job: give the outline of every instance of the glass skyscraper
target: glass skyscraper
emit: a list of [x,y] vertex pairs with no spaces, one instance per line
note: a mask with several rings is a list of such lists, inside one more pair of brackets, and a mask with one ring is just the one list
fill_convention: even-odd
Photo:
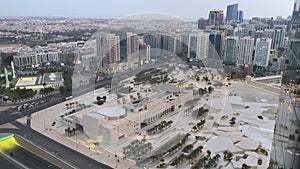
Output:
[[239,18],[238,17],[238,4],[231,4],[233,5],[228,5],[227,8],[226,17],[225,22],[226,20],[226,24],[231,23],[237,22]]
[[300,0],[295,0],[293,12],[292,17],[292,22],[300,24]]
[[220,58],[222,55],[222,47],[223,41],[222,43],[223,39],[222,34],[223,33],[215,31],[217,32],[210,32],[209,37],[209,42],[210,42],[208,55],[208,59],[220,59]]
[[238,37],[226,37],[225,40],[225,51],[224,60],[224,64],[229,65],[235,65],[237,58],[236,59],[237,53],[238,41]]
[[283,71],[282,78],[281,93],[279,99],[278,110],[276,118],[276,122],[275,126],[274,133],[273,147],[271,155],[270,168],[281,169],[298,169],[300,166],[300,137],[299,133],[300,125],[300,65],[299,61],[300,57],[300,28],[296,28],[300,26],[300,15],[296,16],[297,11],[299,11],[300,0],[295,0],[295,4],[293,13],[292,26],[289,43],[287,51],[287,67],[285,71]]

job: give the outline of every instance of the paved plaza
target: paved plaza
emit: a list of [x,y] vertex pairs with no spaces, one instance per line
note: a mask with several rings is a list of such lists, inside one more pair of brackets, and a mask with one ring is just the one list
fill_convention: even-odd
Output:
[[[214,154],[221,153],[226,150],[230,151],[236,156],[242,156],[247,153],[248,158],[236,161],[234,158],[230,164],[220,159],[218,165],[227,166],[224,168],[240,168],[244,162],[257,167],[257,159],[262,158],[264,163],[256,168],[266,168],[269,162],[269,157],[255,151],[259,146],[265,148],[269,153],[271,149],[274,124],[274,115],[276,111],[278,98],[276,95],[247,86],[244,82],[231,82],[231,86],[225,86],[217,88],[209,95],[200,97],[193,109],[196,110],[203,106],[208,107],[210,111],[206,117],[206,122],[204,128],[196,133],[191,132],[192,123],[197,123],[198,119],[187,113],[185,108],[180,112],[162,118],[155,123],[165,120],[170,120],[174,121],[170,128],[159,134],[146,137],[147,141],[152,143],[154,150],[160,148],[160,146],[166,143],[175,136],[181,133],[190,133],[192,137],[189,138],[188,144],[196,142],[194,146],[202,145],[205,150],[209,150]],[[95,91],[43,110],[32,115],[31,127],[35,130],[54,140],[63,144],[113,168],[128,168],[134,166],[136,162],[123,156],[122,149],[136,139],[142,139],[145,132],[140,135],[133,135],[115,144],[109,145],[103,145],[95,146],[94,141],[88,138],[87,135],[79,131],[73,136],[68,137],[65,133],[66,126],[59,120],[59,116],[62,110],[65,109],[67,103],[76,102],[91,104],[91,100],[95,100],[95,97],[101,95],[108,95],[107,89],[103,88]],[[207,139],[195,142],[194,137],[200,135],[206,137]],[[236,122],[233,126],[228,121],[234,116]],[[173,157],[166,157],[164,161],[169,162]],[[155,164],[150,164],[149,168],[156,168]],[[199,84],[199,86],[205,86],[205,83]],[[24,118],[18,121],[24,122]],[[262,115],[262,119],[257,118]],[[108,106],[116,106],[116,105],[105,105]],[[115,99],[113,97],[107,99]],[[110,104],[110,100],[106,103]],[[55,125],[51,125],[55,122]]]

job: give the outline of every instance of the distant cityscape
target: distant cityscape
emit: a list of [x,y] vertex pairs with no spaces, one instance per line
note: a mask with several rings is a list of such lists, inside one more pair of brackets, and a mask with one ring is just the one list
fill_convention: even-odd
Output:
[[[139,14],[116,19],[25,17],[0,17],[0,147],[0,161],[9,168],[13,165],[19,168],[86,168],[85,165],[91,164],[88,168],[218,168],[297,169],[300,165],[299,127],[300,105],[299,93],[300,85],[300,0],[295,0],[292,15],[286,18],[280,16],[267,18],[257,17],[245,19],[244,11],[239,9],[239,3],[227,5],[226,11],[219,9],[209,10],[207,18],[200,18],[196,21],[187,21],[167,14],[151,13]],[[28,164],[20,155],[26,155],[37,163]]]

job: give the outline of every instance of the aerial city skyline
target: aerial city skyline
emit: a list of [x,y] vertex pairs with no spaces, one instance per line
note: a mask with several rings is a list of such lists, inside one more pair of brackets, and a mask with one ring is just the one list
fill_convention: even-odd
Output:
[[[29,0],[25,1],[12,0],[1,3],[2,9],[0,12],[0,16],[4,17],[7,16],[32,16],[61,17],[81,17],[104,18],[116,18],[147,12],[163,13],[176,16],[180,18],[189,19],[193,18],[197,19],[200,17],[207,17],[207,10],[218,9],[225,10],[224,7],[228,4],[232,4],[239,3],[241,10],[245,11],[245,18],[249,19],[256,16],[263,17],[273,17],[280,16],[287,17],[292,14],[292,9],[289,7],[293,6],[293,0],[267,0],[263,1],[259,0],[244,1],[240,0],[200,0],[202,1],[194,0],[185,1],[177,0],[169,1],[171,0],[162,1],[158,0],[148,1],[140,1],[136,0],[122,1],[114,0],[108,1],[86,0],[88,1],[72,0],[61,1],[57,0],[47,1]],[[12,6],[15,10],[10,10]]]
[[23,168],[42,169],[46,168],[81,169],[155,169],[159,168],[170,169],[299,169],[300,163],[300,118],[300,0],[286,1],[279,0],[223,1],[210,0],[170,1],[98,1],[59,0],[45,1],[34,0],[22,1],[11,0],[1,4],[0,23],[0,168],[10,169]]

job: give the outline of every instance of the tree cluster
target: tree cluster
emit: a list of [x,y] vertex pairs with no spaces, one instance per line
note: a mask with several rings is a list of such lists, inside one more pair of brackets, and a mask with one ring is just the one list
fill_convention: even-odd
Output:
[[141,157],[145,155],[145,154],[149,154],[153,148],[151,143],[149,142],[144,141],[146,140],[139,141],[141,140],[135,140],[131,142],[128,146],[124,147],[123,148],[123,153],[125,156],[132,157]]
[[147,133],[150,134],[156,134],[157,132],[161,132],[167,128],[170,127],[173,122],[171,119],[170,121],[166,122],[168,121],[162,121],[162,122],[147,130]]
[[106,102],[107,97],[105,96],[97,96],[96,99],[96,103],[99,105],[101,105]]
[[204,87],[205,88],[200,88],[198,89],[199,95],[202,95],[206,93],[210,93],[215,89],[213,87],[209,86],[208,88]]

